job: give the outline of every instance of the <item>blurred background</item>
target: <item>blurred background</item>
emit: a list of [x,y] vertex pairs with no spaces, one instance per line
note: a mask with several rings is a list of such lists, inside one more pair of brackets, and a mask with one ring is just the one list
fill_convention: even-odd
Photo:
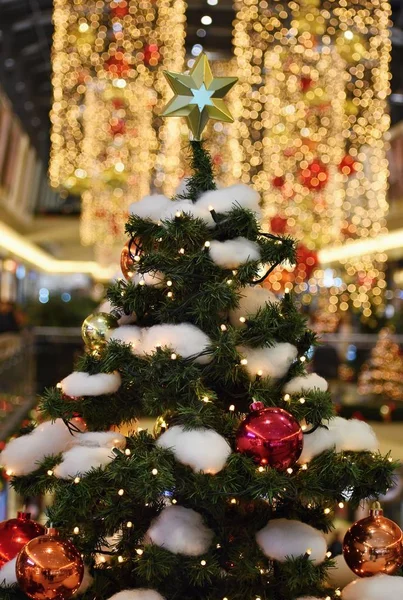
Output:
[[[329,380],[338,414],[370,421],[380,440],[382,453],[391,450],[394,458],[403,458],[403,6],[400,0],[232,0],[59,0],[0,0],[0,445],[32,421],[37,395],[72,371],[75,356],[82,351],[80,328],[83,319],[101,305],[109,281],[120,276],[119,259],[125,242],[124,227],[129,205],[150,192],[174,195],[189,172],[186,163],[187,127],[178,119],[162,121],[158,113],[171,95],[161,71],[183,71],[190,68],[201,51],[206,51],[216,76],[236,75],[240,81],[229,94],[229,105],[236,121],[232,124],[212,123],[206,134],[220,186],[239,181],[255,186],[262,195],[264,230],[298,238],[298,266],[275,271],[265,285],[279,295],[292,288],[312,328],[316,330],[323,346],[312,350],[314,370]],[[394,519],[403,522],[400,473],[397,486],[386,499]],[[4,518],[10,504],[7,482],[3,474],[0,512]]]

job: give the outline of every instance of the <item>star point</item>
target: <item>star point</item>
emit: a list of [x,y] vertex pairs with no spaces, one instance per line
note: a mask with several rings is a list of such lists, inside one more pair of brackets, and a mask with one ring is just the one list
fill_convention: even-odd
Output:
[[233,122],[232,116],[223,99],[238,79],[234,77],[213,77],[209,62],[205,54],[201,52],[189,74],[184,74],[168,72],[163,72],[174,94],[173,98],[168,103],[162,112],[162,116],[169,117],[185,117],[195,140],[200,140],[201,134],[209,119],[219,120],[225,122]]

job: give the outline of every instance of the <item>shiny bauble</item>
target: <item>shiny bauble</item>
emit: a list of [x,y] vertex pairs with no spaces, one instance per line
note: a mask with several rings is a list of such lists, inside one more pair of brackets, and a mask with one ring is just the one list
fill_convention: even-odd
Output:
[[301,454],[303,446],[303,432],[297,420],[289,413],[281,408],[273,407],[265,408],[262,402],[254,402],[250,408],[251,412],[240,425],[236,435],[236,447],[237,451],[251,457],[257,464],[270,467],[283,471],[293,466],[297,461]]
[[108,341],[107,336],[109,332],[118,327],[118,321],[113,315],[100,312],[89,315],[84,321],[82,327],[82,337],[87,348],[91,350],[100,350]]
[[120,267],[123,275],[126,280],[130,281],[137,269],[137,265],[136,258],[140,257],[141,253],[141,248],[139,244],[138,240],[133,239],[126,243],[121,253],[120,262]]
[[18,512],[16,518],[7,520],[0,523],[0,567],[17,556],[21,549],[32,539],[44,534],[45,528],[41,525],[30,519],[30,513]]
[[153,434],[156,439],[166,431],[169,427],[170,422],[172,419],[172,412],[167,410],[164,414],[158,417],[157,418],[154,424],[153,430]]
[[61,539],[56,529],[52,528],[46,530],[45,535],[40,536],[28,542],[18,555],[16,563],[16,574],[18,583],[22,591],[30,598],[34,600],[66,600],[73,596],[81,584],[84,573],[84,565],[79,552],[71,542]]
[[402,531],[398,525],[385,517],[379,503],[375,503],[368,516],[352,525],[345,536],[343,544],[343,555],[349,568],[359,577],[371,577],[378,574],[393,575],[403,563],[402,545],[403,537]]

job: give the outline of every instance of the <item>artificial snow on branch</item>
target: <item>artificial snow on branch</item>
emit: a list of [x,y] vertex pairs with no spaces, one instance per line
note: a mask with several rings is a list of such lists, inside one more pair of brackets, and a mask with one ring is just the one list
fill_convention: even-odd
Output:
[[323,427],[319,427],[316,431],[304,437],[304,447],[299,462],[302,464],[310,461],[316,456],[327,450],[335,448],[336,452],[349,451],[353,451],[360,452],[364,451],[373,452],[377,451],[379,446],[378,441],[374,432],[370,425],[362,421],[354,419],[349,420],[339,417],[335,417],[327,421],[322,422]]
[[151,271],[144,273],[137,273],[133,276],[132,281],[135,285],[145,285],[158,288],[164,287],[165,283],[165,277],[163,273],[159,271]]
[[92,375],[91,374],[84,372],[75,371],[60,382],[61,391],[68,396],[74,397],[89,396],[98,396],[106,394],[113,394],[118,390],[121,384],[121,378],[119,372],[109,373],[99,373]]
[[244,366],[252,380],[257,374],[264,377],[281,378],[287,373],[293,361],[297,358],[298,352],[297,348],[291,344],[287,343],[278,343],[270,347],[260,348],[253,348],[240,345],[237,349],[239,353],[247,362]]
[[220,267],[226,269],[237,269],[240,265],[248,262],[260,260],[261,257],[259,245],[255,242],[249,240],[243,237],[239,237],[232,240],[220,241],[215,240],[211,241],[209,250],[211,259]]
[[259,206],[260,196],[254,189],[244,184],[235,184],[225,188],[209,191],[201,195],[196,204],[197,207],[207,209],[211,207],[218,213],[226,213],[239,206],[243,208],[248,209],[260,215],[260,210]]
[[329,585],[335,588],[342,588],[346,586],[356,578],[356,575],[351,570],[348,566],[345,560],[343,555],[338,555],[332,559],[334,562],[334,567],[329,568],[327,572],[327,581]]
[[82,446],[78,445],[73,447],[63,454],[63,458],[61,463],[55,467],[53,471],[55,476],[60,479],[73,479],[79,475],[83,475],[96,468],[104,467],[111,463],[115,458],[110,448],[90,447]]
[[[65,450],[71,443],[74,438],[62,419],[57,419],[55,422],[47,421],[39,425],[30,433],[14,439],[10,441],[0,455],[0,462],[3,467],[13,475],[17,476],[26,475],[34,471],[38,468],[40,462],[47,456],[56,455]],[[78,427],[84,427],[80,421],[73,419],[72,423]]]
[[87,565],[84,565],[84,574],[83,579],[79,588],[75,594],[72,596],[75,597],[79,596],[85,593],[92,585],[94,580],[90,573],[88,568]]
[[181,425],[171,427],[157,439],[157,445],[163,448],[170,449],[180,463],[188,465],[196,472],[202,472],[211,474],[215,474],[223,469],[231,452],[231,448],[226,440],[214,430],[210,429],[201,429],[185,430]]
[[229,312],[229,318],[232,325],[237,328],[246,327],[245,322],[240,321],[241,317],[245,319],[249,316],[253,316],[255,314],[268,303],[274,304],[280,302],[273,293],[263,287],[256,285],[258,286],[245,286],[239,290],[240,294],[238,307]]
[[17,556],[11,560],[7,562],[1,567],[0,572],[0,585],[12,586],[17,583],[16,572],[16,564]]
[[149,219],[156,223],[160,222],[162,213],[170,207],[172,201],[164,195],[156,194],[146,196],[139,201],[131,204],[129,208],[129,213],[143,219]]
[[140,588],[138,589],[134,589],[121,591],[109,598],[109,600],[165,600],[163,596],[156,591],[151,589]]
[[108,337],[109,341],[113,340],[125,343],[131,345],[132,349],[137,348],[141,348],[142,334],[142,328],[132,325],[125,325],[112,330]]
[[315,373],[311,373],[304,376],[299,376],[292,379],[284,386],[284,392],[290,394],[295,394],[307,392],[311,390],[317,389],[324,392],[328,390],[328,384],[326,380],[320,376]]
[[215,534],[205,524],[200,514],[193,510],[178,506],[170,506],[163,509],[159,516],[153,521],[146,534],[146,542],[151,543],[164,548],[175,554],[182,554],[188,556],[199,556],[205,553],[208,549]]
[[342,600],[385,600],[389,598],[392,600],[397,600],[403,597],[403,577],[385,575],[381,574],[368,578],[356,579],[344,588],[342,592]]
[[73,444],[87,447],[98,448],[115,448],[124,449],[126,446],[126,437],[120,433],[112,431],[107,431],[105,432],[91,432],[77,433],[73,439]]
[[202,219],[209,228],[214,228],[216,225],[208,207],[199,206],[196,202],[196,204],[189,200],[181,200],[172,202],[165,211],[161,214],[161,221],[172,221],[179,216],[186,214],[195,219],[198,218]]
[[[121,326],[126,325],[130,323],[134,323],[135,322],[137,318],[136,314],[133,313],[128,315],[125,314],[121,315],[118,319],[118,324]],[[112,304],[109,300],[105,300],[99,307],[96,312],[101,312],[109,314],[112,312],[113,308]]]
[[[195,357],[195,362],[202,364],[206,364],[211,361],[211,356],[206,352],[211,343],[210,339],[204,332],[194,325],[187,323],[181,323],[179,324],[166,324],[156,325],[143,330],[142,342],[141,347],[132,349],[135,354],[149,354],[154,352],[159,348],[167,347],[171,349],[180,356],[184,358]],[[197,355],[204,353],[201,357]]]
[[257,542],[265,555],[269,558],[283,563],[287,558],[307,555],[315,564],[320,564],[325,560],[327,549],[326,541],[324,535],[319,531],[307,524],[294,520],[281,519],[272,519],[262,530],[257,532],[256,537]]

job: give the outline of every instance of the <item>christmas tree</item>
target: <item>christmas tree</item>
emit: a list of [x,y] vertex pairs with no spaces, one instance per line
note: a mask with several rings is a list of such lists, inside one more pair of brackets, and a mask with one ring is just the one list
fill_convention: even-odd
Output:
[[[83,327],[87,350],[73,373],[43,395],[40,407],[45,420],[30,433],[10,442],[0,457],[18,493],[24,496],[52,493],[55,499],[48,510],[48,523],[59,530],[59,538],[53,529],[22,546],[19,555],[3,552],[1,600],[63,600],[77,593],[86,600],[309,600],[339,598],[344,563],[337,568],[328,554],[324,534],[331,530],[334,508],[348,500],[355,508],[363,498],[376,498],[392,485],[395,463],[377,453],[376,437],[366,423],[335,418],[325,379],[307,371],[308,351],[316,341],[288,292],[281,299],[259,285],[276,266],[296,259],[293,239],[263,233],[258,226],[259,195],[243,184],[216,190],[211,161],[202,141],[190,141],[192,175],[181,197],[149,196],[133,206],[126,230],[130,239],[122,254],[123,279],[113,284],[107,293],[114,310],[88,317]],[[169,75],[176,95],[165,112],[187,117],[197,139],[208,118],[230,119],[222,99],[234,80],[213,77],[203,54],[188,75]],[[347,547],[348,564],[359,574],[380,574],[348,584],[343,593],[344,600],[381,600],[392,590],[396,598],[402,594],[403,578],[390,576],[400,567],[401,530],[395,525],[393,546],[389,537],[371,556],[371,569]],[[156,432],[136,431],[136,420],[143,415],[157,418]],[[134,429],[129,437],[118,433],[123,424]],[[19,520],[13,527],[26,530]],[[0,529],[0,549],[5,538]]]
[[381,330],[376,344],[372,351],[369,360],[363,366],[359,375],[358,384],[358,390],[361,395],[374,397],[385,401],[389,400],[396,401],[403,400],[403,357],[400,351],[399,345],[394,341],[393,334],[390,328],[386,327]]

